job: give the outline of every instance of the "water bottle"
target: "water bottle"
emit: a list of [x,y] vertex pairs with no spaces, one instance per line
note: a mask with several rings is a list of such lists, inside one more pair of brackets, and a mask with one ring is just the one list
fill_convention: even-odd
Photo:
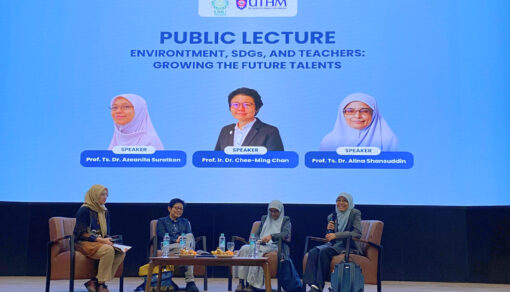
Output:
[[180,244],[180,248],[181,250],[186,249],[186,234],[184,233],[181,234]]
[[162,244],[162,256],[164,257],[168,257],[170,241],[170,237],[168,233],[165,233]]
[[249,238],[250,252],[250,254],[252,258],[256,258],[256,238],[254,234],[252,233]]
[[255,252],[255,256],[253,257],[258,257],[258,254],[260,254],[260,248],[261,242],[259,239],[257,242],[256,240]]
[[225,238],[224,233],[221,233],[220,237],[219,238],[219,246],[220,250],[224,251],[226,250],[225,247],[226,242]]

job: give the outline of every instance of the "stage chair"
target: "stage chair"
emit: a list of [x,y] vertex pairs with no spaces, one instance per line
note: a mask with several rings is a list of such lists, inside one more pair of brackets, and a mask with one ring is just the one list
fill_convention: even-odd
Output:
[[[50,240],[47,245],[46,292],[50,292],[50,279],[54,280],[69,279],[69,292],[74,291],[74,279],[89,279],[97,275],[97,268],[99,260],[90,259],[75,249],[74,237],[73,232],[76,220],[75,218],[57,217],[53,217],[49,219],[49,236]],[[123,264],[121,264],[115,275],[120,278],[120,291],[123,292]]]
[[[282,248],[282,244],[289,244],[285,242],[280,238],[278,241],[278,250],[263,254],[264,257],[268,257],[269,267],[271,278],[277,278],[279,262],[279,260],[281,257]],[[251,232],[250,230],[250,235],[256,233],[260,227],[262,221],[255,221],[252,225]],[[245,238],[238,236],[232,236],[231,242],[239,241],[245,244],[249,244]],[[228,282],[228,291],[232,291],[232,271],[230,267]],[[280,292],[282,288],[281,289],[281,284],[278,280],[277,285],[277,291]]]
[[[148,250],[148,256],[161,256],[162,253],[160,249],[158,249],[158,240],[156,232],[157,225],[158,219],[154,220],[151,220],[150,225],[150,238]],[[203,277],[204,290],[207,290],[207,286],[208,278],[207,270],[205,266],[198,266],[194,265],[194,275]],[[196,249],[201,241],[202,249],[205,253],[207,251],[206,236],[199,236],[195,238],[195,247]],[[178,276],[185,276],[181,272],[179,267],[175,265],[173,275]]]
[[[381,240],[384,224],[382,221],[374,220],[362,220],[362,235],[360,239],[354,238],[352,239],[360,242],[360,245],[363,255],[350,254],[349,259],[361,267],[364,278],[366,284],[376,284],[378,292],[382,292],[381,279],[381,272],[382,250]],[[309,247],[308,246],[310,241],[320,242],[321,244],[328,241],[323,238],[308,236],[307,235],[305,243],[305,254],[303,260],[303,273],[304,273],[307,261]],[[334,269],[334,266],[344,260],[345,254],[341,254],[334,257],[331,262],[331,273]]]

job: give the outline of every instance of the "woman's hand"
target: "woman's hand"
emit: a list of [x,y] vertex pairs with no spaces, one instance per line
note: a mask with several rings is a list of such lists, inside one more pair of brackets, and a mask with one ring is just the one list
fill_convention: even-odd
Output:
[[333,221],[329,221],[328,225],[327,226],[327,230],[334,230],[335,226],[334,225],[335,222]]
[[97,237],[96,240],[96,242],[99,242],[104,244],[111,245],[112,247],[113,243],[110,238],[105,238]]
[[182,237],[183,236],[178,236],[177,240],[176,238],[176,243],[180,243],[180,241]]
[[328,242],[333,240],[336,239],[336,235],[333,233],[328,233],[328,235],[327,233],[325,237],[328,241]]
[[272,238],[272,236],[270,235],[266,235],[268,236],[265,236],[260,240],[265,243],[269,242]]

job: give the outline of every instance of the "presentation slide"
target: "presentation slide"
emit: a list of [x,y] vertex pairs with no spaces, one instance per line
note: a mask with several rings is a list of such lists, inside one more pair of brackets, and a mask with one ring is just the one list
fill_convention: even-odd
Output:
[[510,121],[505,117],[510,107],[510,31],[510,1],[378,0],[357,1],[293,0],[191,0],[37,1],[19,0],[0,3],[1,62],[0,73],[2,152],[2,201],[43,202],[82,202],[85,193],[92,184],[102,184],[110,189],[109,202],[166,202],[176,196],[192,203],[266,203],[276,198],[286,203],[333,204],[339,192],[350,192],[358,204],[399,205],[510,205],[508,172],[510,139]]

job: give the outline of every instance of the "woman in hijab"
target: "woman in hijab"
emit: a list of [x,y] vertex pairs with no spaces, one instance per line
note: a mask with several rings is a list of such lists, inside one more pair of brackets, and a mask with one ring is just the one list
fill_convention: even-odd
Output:
[[[289,243],[291,239],[291,222],[289,217],[284,215],[284,208],[283,203],[277,200],[272,200],[268,206],[268,214],[261,217],[261,225],[255,234],[256,239],[261,241],[259,253],[263,255],[269,252],[278,250],[278,246],[277,242],[281,238],[283,243]],[[236,289],[237,292],[244,291],[252,291],[254,287],[261,290],[264,286],[264,276],[262,268],[257,266],[235,266],[233,269],[233,276],[239,278],[239,283]],[[250,245],[243,245],[240,250],[238,256],[243,257],[250,257]],[[282,244],[282,255],[288,258],[290,251],[287,244]]]
[[[308,292],[318,292],[323,290],[324,286],[325,280],[329,278],[330,272],[330,264],[333,257],[345,251],[346,241],[349,237],[356,238],[361,238],[361,212],[354,208],[353,197],[347,193],[340,193],[336,200],[336,211],[328,216],[327,233],[325,237],[328,243],[312,248],[308,253],[308,257],[303,277],[304,283],[310,285],[311,288]],[[360,248],[358,242],[351,240],[350,245],[350,253],[360,254]]]
[[165,150],[152,124],[148,111],[146,101],[141,97],[135,94],[123,94],[113,98],[110,105],[111,113],[114,123],[114,134],[108,149],[110,150],[115,146],[152,146],[157,150]]
[[76,249],[86,256],[99,261],[97,276],[84,284],[89,292],[107,292],[109,291],[105,283],[113,278],[125,255],[122,251],[113,248],[113,244],[109,235],[110,225],[110,220],[109,213],[105,205],[108,195],[108,189],[101,185],[95,184],[86,193],[84,203],[77,212],[76,217],[76,224],[74,230],[74,234],[76,242]]
[[395,135],[392,131],[379,111],[376,101],[373,97],[363,93],[354,93],[346,97],[340,104],[336,121],[333,130],[323,138],[319,149],[322,151],[334,151],[340,146],[349,147],[368,146],[380,148],[383,151],[396,151],[397,147],[397,139]]

